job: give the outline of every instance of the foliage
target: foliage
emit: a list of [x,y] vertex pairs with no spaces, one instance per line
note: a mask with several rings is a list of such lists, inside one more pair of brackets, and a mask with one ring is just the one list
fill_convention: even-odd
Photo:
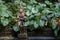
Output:
[[[0,21],[3,26],[9,26],[13,27],[14,30],[17,31],[20,29],[17,27],[17,24],[15,20],[18,19],[16,17],[18,13],[18,6],[20,5],[24,6],[24,7],[26,14],[26,18],[27,16],[26,21],[25,23],[24,21],[24,26],[28,26],[26,27],[30,26],[33,30],[33,28],[39,28],[37,27],[44,28],[45,26],[49,27],[46,25],[50,25],[48,26],[51,27],[57,35],[56,31],[57,33],[57,27],[58,23],[57,25],[57,20],[60,18],[60,3],[52,3],[48,1],[46,1],[43,3],[40,2],[40,3],[34,0],[25,0],[24,2],[21,0],[14,0],[14,1],[13,5],[12,3],[4,3],[4,1],[0,0]],[[45,25],[47,21],[47,23],[48,23],[50,24]],[[54,21],[55,19],[56,21]],[[53,19],[53,20],[52,21],[52,19]]]
[[1,22],[3,26],[7,26],[11,20],[9,19],[13,18],[12,12],[9,10],[8,9],[8,8],[4,3],[2,0],[0,0],[0,22]]
[[[19,2],[18,0],[14,1],[16,2],[17,1],[18,2],[17,4],[23,5],[25,9],[26,15],[27,19],[26,17],[26,23],[25,21],[24,26],[29,26],[33,29],[34,28],[39,28],[37,27],[44,28],[45,26],[49,27],[47,25],[48,25],[53,29],[55,34],[57,35],[57,24],[58,26],[57,20],[59,19],[60,15],[59,16],[60,12],[59,7],[60,9],[59,4],[60,3],[55,3],[55,4],[48,1],[45,1],[45,3],[38,3],[38,2],[34,0],[32,2],[32,0],[24,2],[19,1],[22,2],[20,4]],[[47,21],[48,22],[50,23],[50,24],[45,25]],[[14,2],[14,4],[15,4],[15,3]],[[53,19],[53,20],[52,21],[52,19]],[[55,20],[57,21],[54,21]]]

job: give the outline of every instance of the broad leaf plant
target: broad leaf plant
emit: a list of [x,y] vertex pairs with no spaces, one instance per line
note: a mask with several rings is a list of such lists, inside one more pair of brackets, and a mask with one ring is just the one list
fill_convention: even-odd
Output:
[[17,19],[17,15],[19,11],[17,10],[19,10],[18,7],[20,5],[22,5],[24,7],[26,15],[26,20],[23,25],[26,27],[30,27],[31,30],[37,28],[43,28],[50,27],[54,30],[55,36],[57,36],[58,28],[57,29],[58,25],[58,21],[56,20],[60,19],[60,3],[53,3],[49,1],[45,1],[44,3],[35,1],[36,0],[24,0],[26,1],[18,0],[14,0],[14,2],[12,3],[5,3],[4,1],[0,0],[0,26],[8,27],[8,26],[13,28],[16,32],[20,30],[19,29],[16,21]]

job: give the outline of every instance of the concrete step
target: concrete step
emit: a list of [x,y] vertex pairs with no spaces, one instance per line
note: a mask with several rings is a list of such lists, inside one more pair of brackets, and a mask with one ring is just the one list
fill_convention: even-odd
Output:
[[13,37],[0,37],[0,40],[15,40],[15,38]]
[[29,37],[29,40],[55,40],[55,38],[53,37],[49,37],[39,36],[37,37]]

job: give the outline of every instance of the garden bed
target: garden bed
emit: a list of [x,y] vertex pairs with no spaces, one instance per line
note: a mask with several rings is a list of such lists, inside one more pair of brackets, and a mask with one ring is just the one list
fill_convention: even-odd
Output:
[[[10,39],[13,38],[15,40],[16,37],[17,39],[18,40],[25,40],[25,39],[29,40],[27,39],[32,40],[42,40],[40,39],[44,40],[48,40],[49,39],[51,40],[54,39],[52,40],[56,39],[60,39],[60,30],[59,32],[60,28],[60,3],[54,1],[54,2],[51,0],[52,1],[47,1],[43,0],[45,1],[40,0],[42,1],[40,2],[41,1],[37,2],[38,0],[37,1],[33,0],[23,0],[25,1],[21,0],[14,0],[13,4],[9,2],[6,2],[2,0],[0,0],[0,5],[1,3],[0,8],[0,38],[2,38],[4,40],[8,39],[7,40],[10,38]],[[25,26],[24,27],[24,28],[21,27]]]
[[32,31],[29,30],[28,33],[28,39],[31,40],[60,40],[60,35],[59,37],[60,34],[60,32],[58,36],[56,36],[54,35],[54,31],[50,28],[45,28],[43,29],[39,28],[41,29],[36,29]]
[[28,36],[54,36],[53,30],[50,28],[38,29],[38,28],[34,30],[29,32],[28,30]]

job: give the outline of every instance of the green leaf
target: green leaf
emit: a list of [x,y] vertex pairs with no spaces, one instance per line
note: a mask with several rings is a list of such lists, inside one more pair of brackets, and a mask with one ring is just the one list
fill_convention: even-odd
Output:
[[7,10],[6,13],[7,11],[8,16],[9,18],[9,16],[13,18],[13,13],[11,11]]
[[56,29],[58,24],[57,22],[52,22],[52,29]]
[[57,29],[55,30],[54,31],[55,36],[59,35],[58,34],[58,30]]
[[55,13],[55,17],[60,17],[60,12],[56,12],[58,13]]
[[3,11],[1,14],[2,17],[9,17],[8,13]]
[[32,14],[31,12],[27,10],[26,15],[29,16]]
[[40,17],[42,18],[40,19],[44,20],[48,20],[46,16],[44,15]]
[[46,23],[42,20],[41,19],[39,23],[40,27],[44,27],[44,23]]
[[1,24],[2,22],[3,26],[7,26],[9,24],[9,20],[4,18],[1,18]]
[[45,1],[45,2],[47,5],[51,5],[52,3],[48,1]]
[[32,7],[32,11],[31,9],[32,13],[38,13],[38,9],[34,7]]
[[34,18],[34,15],[30,15],[29,18],[30,19]]
[[33,20],[31,20],[30,23],[30,25],[33,25],[35,21]]
[[15,0],[14,3],[15,4],[17,5],[20,4],[20,0]]
[[56,6],[55,8],[59,13],[60,11],[60,3],[56,3],[55,6]]
[[37,14],[33,14],[36,16],[40,16],[40,13],[35,13]]
[[35,21],[34,24],[34,28],[38,28],[38,25]]
[[3,4],[5,2],[1,0],[0,0],[0,4]]
[[39,4],[38,8],[39,6],[41,10],[42,9],[47,6],[45,5],[47,4],[41,3],[37,3]]
[[46,16],[48,17],[46,18],[50,18],[49,19],[53,17],[54,17],[54,13],[51,14]]
[[13,27],[13,28],[15,32],[19,31],[19,28],[17,24],[16,23]]
[[35,0],[30,0],[30,4],[37,3]]
[[49,9],[50,8],[43,8],[45,9],[41,12],[45,15],[51,12]]
[[5,11],[9,8],[5,5],[1,5],[2,10],[1,8],[2,11]]
[[27,8],[29,10],[33,9],[32,8],[32,6],[31,5],[27,5],[26,9]]
[[28,26],[30,23],[28,20],[26,23],[25,21],[23,25],[25,26]]

